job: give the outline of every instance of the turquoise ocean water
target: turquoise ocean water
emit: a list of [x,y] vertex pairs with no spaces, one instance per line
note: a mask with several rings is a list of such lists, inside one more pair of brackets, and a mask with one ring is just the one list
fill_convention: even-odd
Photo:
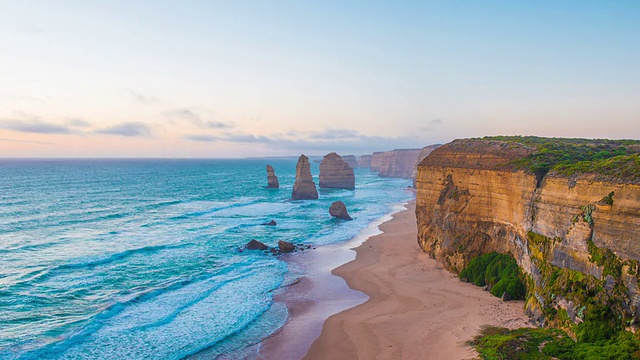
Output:
[[[274,247],[279,240],[316,246],[348,240],[373,221],[388,213],[393,205],[410,200],[414,196],[404,188],[411,184],[409,180],[380,178],[365,169],[356,169],[356,191],[319,189],[320,201],[289,201],[294,180],[296,160],[292,159],[254,160],[0,160],[0,359],[180,359],[207,349],[208,354],[228,353],[258,342],[285,323],[288,315],[285,307],[272,301],[272,291],[286,284],[287,264],[275,256],[249,251],[239,252],[238,248],[254,238]],[[337,221],[328,215],[328,206],[337,199],[344,202],[355,220],[350,222]],[[266,163],[274,166],[281,185],[277,190],[266,188]],[[273,219],[279,224],[275,227],[259,225]],[[318,164],[311,164],[317,184]]]

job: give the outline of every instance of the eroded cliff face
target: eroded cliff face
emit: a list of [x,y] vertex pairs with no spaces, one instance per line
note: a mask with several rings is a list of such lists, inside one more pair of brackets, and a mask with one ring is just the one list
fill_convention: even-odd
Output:
[[416,180],[416,211],[419,243],[422,249],[454,272],[460,272],[471,258],[493,251],[512,254],[529,279],[528,288],[527,310],[540,323],[547,322],[568,328],[583,321],[590,311],[598,306],[609,307],[628,325],[636,324],[640,314],[640,292],[638,288],[638,262],[640,258],[640,185],[591,180],[588,176],[569,178],[557,175],[548,175],[542,178],[509,167],[509,162],[529,154],[534,150],[522,145],[483,140],[457,140],[435,150],[419,164]]
[[376,152],[372,154],[370,164],[370,169],[375,172],[378,172],[379,176],[383,177],[412,178],[413,174],[418,162],[417,159],[422,149],[401,149],[399,150],[395,150],[383,152]]

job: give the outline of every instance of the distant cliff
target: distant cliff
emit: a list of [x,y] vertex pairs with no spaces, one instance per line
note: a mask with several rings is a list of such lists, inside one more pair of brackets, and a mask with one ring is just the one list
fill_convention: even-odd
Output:
[[357,166],[360,168],[370,168],[371,164],[371,155],[360,155],[362,156],[358,157]]
[[383,177],[412,178],[421,149],[402,149],[398,150],[395,150],[383,152],[374,152],[371,157],[370,167],[371,171],[378,172],[379,176]]
[[636,154],[640,144],[636,142],[572,139],[508,138],[497,138],[457,140],[436,149],[419,164],[416,179],[417,194],[416,209],[419,243],[422,249],[454,272],[460,272],[472,258],[493,251],[512,254],[526,275],[527,294],[526,311],[539,322],[562,327],[572,333],[599,326],[613,329],[637,326],[640,318],[640,291],[638,287],[640,251],[640,156]]

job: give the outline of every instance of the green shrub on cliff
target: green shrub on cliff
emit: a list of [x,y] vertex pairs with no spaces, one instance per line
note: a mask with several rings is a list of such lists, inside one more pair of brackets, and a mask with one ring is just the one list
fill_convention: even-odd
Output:
[[531,359],[590,360],[628,360],[640,358],[640,340],[631,332],[621,331],[609,340],[602,340],[595,342],[576,342],[560,329],[523,328],[512,330],[496,327],[484,327],[480,332],[469,344],[475,347],[482,359],[492,360],[496,359]]
[[579,139],[567,138],[547,138],[531,136],[491,136],[482,139],[521,144],[534,150],[530,155],[515,160],[508,164],[516,168],[525,170],[541,178],[549,172],[553,172],[567,176],[586,174],[594,174],[601,175],[609,179],[618,179],[630,182],[640,182],[640,141],[634,140]]
[[522,274],[515,260],[511,255],[492,252],[475,258],[470,261],[468,266],[460,274],[460,278],[465,278],[477,286],[483,286],[488,285],[491,289],[491,294],[498,297],[502,296],[503,293],[507,293],[513,299],[524,299],[526,292],[526,288],[522,281]]

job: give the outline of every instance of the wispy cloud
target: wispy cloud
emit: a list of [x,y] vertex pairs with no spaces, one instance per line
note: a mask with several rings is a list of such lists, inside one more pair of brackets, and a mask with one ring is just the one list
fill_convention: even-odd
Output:
[[433,131],[439,126],[444,123],[444,120],[439,118],[437,118],[429,121],[427,126],[423,127],[420,128],[420,130],[429,132]]
[[187,140],[197,141],[204,142],[215,142],[220,141],[220,138],[214,136],[208,135],[185,135],[183,138]]
[[149,137],[153,134],[151,130],[146,124],[138,122],[128,122],[105,128],[94,131],[99,134],[105,134],[122,136],[129,137]]
[[33,144],[42,145],[52,145],[55,143],[50,142],[38,141],[22,140],[10,139],[4,138],[0,138],[0,141],[8,142],[21,143]]
[[225,142],[264,145],[272,149],[284,149],[294,151],[309,151],[328,152],[332,151],[365,153],[380,150],[400,148],[419,148],[428,145],[418,138],[406,136],[402,137],[390,137],[368,136],[349,129],[327,129],[327,130],[303,133],[297,132],[290,132],[265,136],[240,133],[228,134],[221,136],[199,135],[188,135],[183,138],[187,140],[209,142]]
[[187,121],[199,127],[209,129],[225,129],[233,127],[234,125],[218,121],[204,119],[202,115],[195,109],[189,108],[178,108],[172,110],[166,111],[162,114],[165,116],[172,122]]
[[38,118],[32,117],[30,118],[26,118],[0,119],[0,128],[1,128],[18,132],[45,134],[69,134],[75,132],[67,126],[55,123],[42,121]]
[[93,126],[89,123],[90,122],[81,119],[75,118],[71,118],[66,121],[66,123],[67,125],[73,127],[79,127],[84,128]]
[[128,92],[133,99],[135,101],[142,104],[148,104],[155,103],[160,101],[160,99],[155,97],[145,95],[138,92],[136,92],[132,90],[128,90]]

